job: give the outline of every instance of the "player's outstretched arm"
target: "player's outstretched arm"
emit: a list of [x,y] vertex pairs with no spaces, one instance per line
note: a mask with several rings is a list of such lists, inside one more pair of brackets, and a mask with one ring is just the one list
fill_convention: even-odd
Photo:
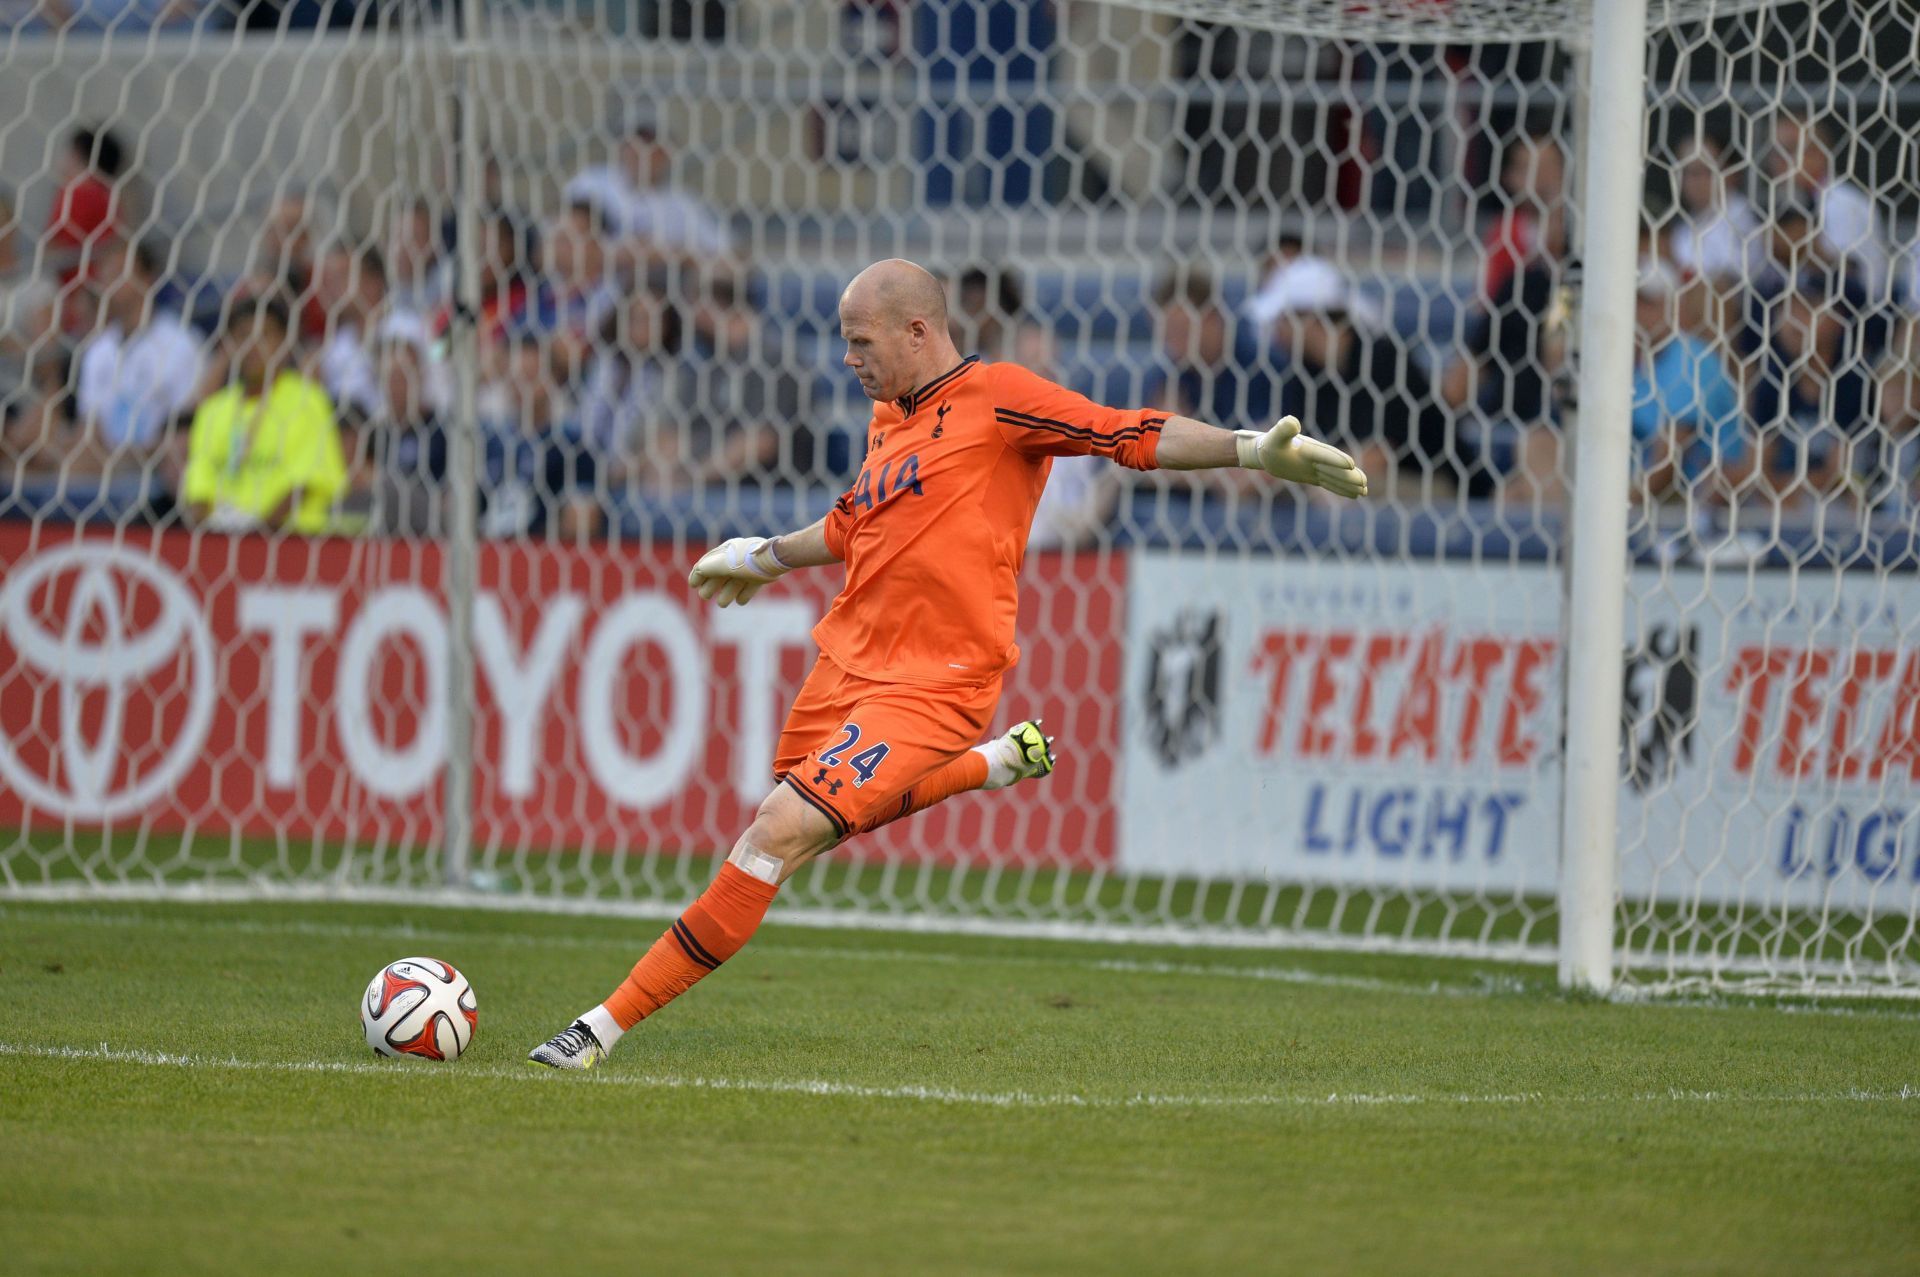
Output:
[[1367,494],[1367,478],[1348,454],[1328,444],[1302,435],[1298,419],[1287,415],[1266,432],[1243,431],[1230,432],[1187,417],[1174,416],[1164,424],[1158,446],[1157,463],[1161,469],[1184,470],[1236,467],[1258,470],[1289,481],[1321,487],[1342,497],[1357,498]]
[[826,565],[840,560],[827,545],[824,519],[803,530],[775,538],[753,537],[733,537],[707,551],[694,565],[687,580],[690,588],[704,599],[722,606],[749,601],[760,589],[794,568]]
[[793,568],[824,566],[841,561],[841,556],[830,547],[826,534],[827,519],[823,518],[804,529],[774,538],[774,548],[780,560]]

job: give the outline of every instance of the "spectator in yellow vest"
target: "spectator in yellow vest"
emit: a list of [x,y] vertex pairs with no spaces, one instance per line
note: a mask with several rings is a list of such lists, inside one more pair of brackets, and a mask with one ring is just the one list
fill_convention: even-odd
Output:
[[320,385],[297,370],[286,308],[275,300],[253,299],[234,303],[225,328],[223,343],[229,383],[202,402],[193,419],[182,497],[196,520],[211,528],[230,531],[283,529],[308,535],[326,530],[331,506],[346,487],[347,473],[332,404]]

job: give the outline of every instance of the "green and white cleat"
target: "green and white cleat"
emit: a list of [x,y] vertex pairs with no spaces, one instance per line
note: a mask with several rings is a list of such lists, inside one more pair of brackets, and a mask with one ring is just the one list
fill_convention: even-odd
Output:
[[1030,778],[1047,776],[1055,769],[1054,738],[1043,734],[1039,718],[1021,723],[981,748],[989,760],[989,778],[984,788],[990,790],[999,789]]
[[557,1069],[590,1070],[607,1057],[607,1051],[585,1021],[577,1021],[531,1051],[529,1057],[529,1064]]

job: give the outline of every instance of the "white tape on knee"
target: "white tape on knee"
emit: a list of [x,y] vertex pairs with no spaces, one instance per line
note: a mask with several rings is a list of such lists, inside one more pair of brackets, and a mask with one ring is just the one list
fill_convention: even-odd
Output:
[[773,885],[779,885],[783,864],[780,858],[760,850],[742,840],[734,847],[727,860],[750,876]]

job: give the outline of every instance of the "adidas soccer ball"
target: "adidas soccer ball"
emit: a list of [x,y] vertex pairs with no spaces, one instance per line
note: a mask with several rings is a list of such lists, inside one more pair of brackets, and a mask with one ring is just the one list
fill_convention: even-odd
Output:
[[477,1009],[473,990],[465,977],[450,964],[436,958],[412,957],[393,962],[375,975],[361,1000],[360,1014],[367,1043],[376,1054],[386,1056],[413,1056],[439,1061],[454,1061],[470,1044],[477,1029]]

